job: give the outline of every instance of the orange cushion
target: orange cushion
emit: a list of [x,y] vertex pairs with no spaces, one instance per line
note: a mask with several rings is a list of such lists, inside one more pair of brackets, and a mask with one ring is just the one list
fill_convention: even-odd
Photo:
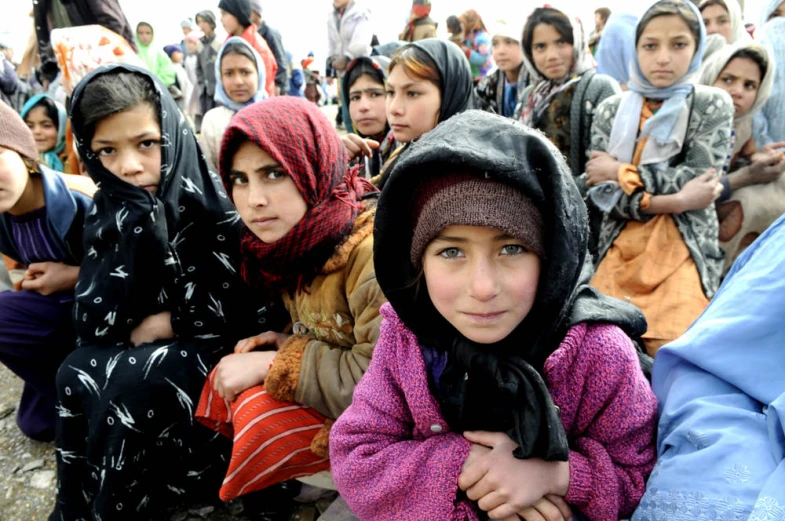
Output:
[[219,496],[224,501],[298,477],[308,476],[329,469],[329,458],[318,456],[311,451],[311,443],[314,437],[323,427],[327,419],[315,410],[297,403],[275,400],[260,386],[255,386],[238,395],[235,401],[229,402],[220,397],[213,387],[215,373],[213,369],[205,383],[195,417],[201,423],[233,439],[231,460]]

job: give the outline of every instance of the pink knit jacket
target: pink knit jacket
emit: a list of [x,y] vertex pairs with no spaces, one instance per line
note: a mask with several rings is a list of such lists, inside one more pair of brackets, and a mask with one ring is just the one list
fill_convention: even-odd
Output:
[[[479,516],[470,501],[457,501],[457,481],[471,445],[460,433],[451,432],[440,413],[439,405],[430,392],[424,360],[415,335],[404,326],[388,303],[381,307],[383,318],[380,335],[370,366],[355,390],[352,404],[337,420],[331,434],[330,452],[333,478],[349,507],[362,520],[387,521],[477,520]],[[544,377],[561,417],[570,445],[570,481],[566,501],[592,521],[612,521],[631,515],[643,495],[646,480],[655,463],[656,398],[640,369],[631,340],[617,326],[579,324],[570,329],[561,345],[545,362]]]

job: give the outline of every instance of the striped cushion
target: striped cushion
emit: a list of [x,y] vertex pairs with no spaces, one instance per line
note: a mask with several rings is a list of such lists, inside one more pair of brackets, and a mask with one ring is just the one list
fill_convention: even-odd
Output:
[[234,402],[229,402],[220,397],[213,387],[215,373],[214,369],[205,383],[195,417],[201,423],[233,439],[233,446],[230,464],[219,494],[222,501],[228,501],[238,496],[262,489],[279,482],[310,475],[329,469],[329,459],[315,455],[310,449],[311,441],[324,425],[326,418],[315,410],[297,403],[280,401],[273,398],[260,386],[253,387],[240,394]]

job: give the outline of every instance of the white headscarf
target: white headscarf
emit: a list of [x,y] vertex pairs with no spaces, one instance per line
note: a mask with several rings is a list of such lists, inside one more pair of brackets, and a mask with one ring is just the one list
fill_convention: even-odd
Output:
[[[751,38],[745,29],[744,24],[741,7],[737,0],[718,0],[722,3],[729,15],[731,26],[731,40],[727,43],[734,43],[740,41],[749,41]],[[705,5],[711,1],[717,1],[715,0],[702,0],[699,4],[699,9],[702,11]]]
[[766,73],[762,76],[755,101],[749,111],[734,119],[735,123],[750,119],[760,110],[771,95],[775,73],[775,66],[767,47],[755,41],[746,41],[724,46],[704,61],[700,73],[700,84],[711,86],[716,82],[721,73],[737,52],[743,49],[753,52],[762,57],[766,67]]

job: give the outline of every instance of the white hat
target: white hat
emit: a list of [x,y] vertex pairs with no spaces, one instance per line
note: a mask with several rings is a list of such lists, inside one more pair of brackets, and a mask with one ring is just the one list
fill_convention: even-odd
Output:
[[519,27],[514,24],[509,24],[504,20],[496,20],[491,27],[491,37],[499,36],[511,39],[520,42],[522,36],[523,24]]

